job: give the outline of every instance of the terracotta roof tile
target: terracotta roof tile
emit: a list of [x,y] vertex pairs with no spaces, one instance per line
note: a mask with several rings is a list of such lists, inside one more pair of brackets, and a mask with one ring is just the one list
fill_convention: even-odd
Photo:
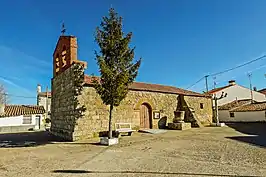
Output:
[[[47,92],[40,92],[39,91],[38,96],[45,97],[46,97]],[[48,97],[51,97],[51,92],[48,92]]]
[[251,103],[251,99],[243,99],[241,100],[235,100],[229,103],[222,105],[217,108],[220,110],[230,110],[237,107],[247,104]]
[[229,111],[236,112],[241,112],[256,111],[266,111],[266,102],[255,102],[257,103],[253,103],[241,106],[231,110]]
[[217,92],[232,86],[234,85],[228,85],[226,86],[225,86],[213,89],[208,92],[209,94],[213,94]]
[[258,91],[259,92],[266,95],[266,88],[262,89]]
[[[130,90],[147,91],[155,92],[168,93],[177,94],[181,94],[189,96],[194,96],[205,97],[210,95],[207,95],[183,89],[172,86],[168,86],[156,84],[145,83],[139,82],[133,82],[129,87]],[[86,84],[92,85],[92,76],[85,75],[84,80]],[[94,77],[98,80],[99,80],[99,77]]]
[[31,105],[6,105],[4,109],[4,114],[0,115],[0,117],[7,117],[23,115],[40,114],[46,113],[45,112],[45,110],[43,106]]

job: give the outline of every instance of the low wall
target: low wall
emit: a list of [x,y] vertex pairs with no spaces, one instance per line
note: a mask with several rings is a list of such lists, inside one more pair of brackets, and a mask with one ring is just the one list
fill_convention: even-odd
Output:
[[266,122],[265,111],[261,111],[247,112],[232,112],[234,113],[234,117],[230,117],[230,114],[228,110],[223,110],[219,111],[219,121],[222,122]]
[[19,126],[6,126],[0,127],[0,132],[3,133],[10,133],[21,132],[28,131],[30,129],[34,129],[35,125],[21,125]]
[[23,116],[14,116],[16,117],[12,117],[0,118],[0,127],[9,126],[17,126],[22,125],[23,121]]
[[36,117],[39,116],[40,116],[40,126],[44,125],[43,124],[43,116],[41,115],[37,115],[33,114],[35,115],[31,115],[31,124],[23,124],[23,115],[19,116],[9,117],[1,117],[0,120],[0,127],[10,127],[23,126],[21,127],[28,126],[36,128],[34,129],[38,129],[40,128],[37,124],[36,126],[37,121],[36,123]]

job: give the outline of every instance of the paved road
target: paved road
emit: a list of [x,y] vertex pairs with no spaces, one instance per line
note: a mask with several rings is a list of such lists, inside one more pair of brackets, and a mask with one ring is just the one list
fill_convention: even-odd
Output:
[[54,144],[50,141],[33,147],[13,148],[0,148],[0,176],[54,176],[58,177],[73,176],[119,176],[176,176],[266,176],[266,141],[265,124],[243,124],[239,125],[231,124],[230,127],[193,129],[185,131],[168,131],[167,133],[154,135],[148,134],[135,133],[132,137],[122,137],[119,145],[108,147],[95,145],[91,142],[66,143],[62,142]]

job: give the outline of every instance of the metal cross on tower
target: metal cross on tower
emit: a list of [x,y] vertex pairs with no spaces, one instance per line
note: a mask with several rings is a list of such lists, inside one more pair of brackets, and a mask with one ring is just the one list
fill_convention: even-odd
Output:
[[61,34],[63,37],[66,31],[65,25],[63,21],[62,26]]

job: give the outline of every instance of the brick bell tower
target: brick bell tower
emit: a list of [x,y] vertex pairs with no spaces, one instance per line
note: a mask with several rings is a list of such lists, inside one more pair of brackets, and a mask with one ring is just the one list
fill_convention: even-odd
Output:
[[53,77],[55,77],[64,71],[68,68],[74,63],[81,63],[84,67],[86,70],[87,66],[87,62],[77,60],[77,49],[78,47],[77,42],[77,38],[74,36],[65,36],[66,29],[65,28],[63,23],[62,27],[61,36],[60,36],[53,54]]
[[85,68],[87,67],[87,63],[77,59],[77,38],[74,36],[65,36],[65,30],[63,23],[62,29],[62,33],[59,38],[53,54],[53,77],[51,80],[51,91],[52,95],[51,100],[51,125],[50,132],[56,136],[58,136],[64,139],[74,141],[74,136],[75,122],[76,118],[79,118],[79,108],[77,108],[77,102],[75,98],[76,94],[76,89],[77,87],[74,82],[74,78],[81,76],[81,72],[75,72],[71,69],[74,63],[79,63]]

